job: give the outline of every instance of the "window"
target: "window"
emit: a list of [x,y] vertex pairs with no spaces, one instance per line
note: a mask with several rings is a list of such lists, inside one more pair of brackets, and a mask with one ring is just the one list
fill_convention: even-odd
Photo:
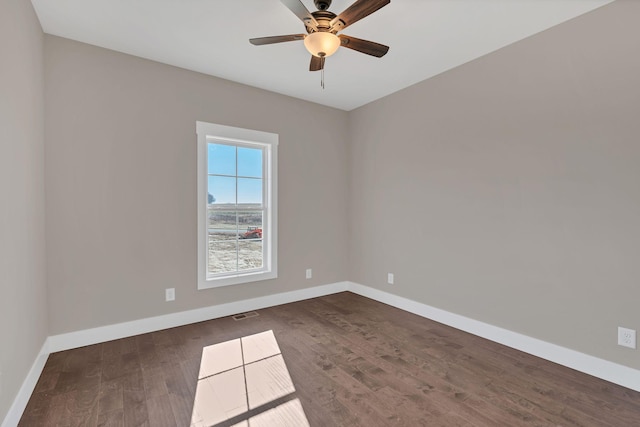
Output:
[[196,123],[198,145],[198,288],[203,289],[268,279],[277,278],[277,201],[276,197],[277,179],[276,171],[278,134],[268,133],[201,122]]

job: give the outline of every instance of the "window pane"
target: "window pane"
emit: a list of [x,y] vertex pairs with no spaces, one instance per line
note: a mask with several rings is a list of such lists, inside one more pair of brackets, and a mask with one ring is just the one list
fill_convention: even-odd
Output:
[[238,229],[242,234],[247,228],[252,227],[262,229],[262,211],[239,211],[238,214]]
[[215,176],[208,176],[208,192],[211,196],[209,199],[210,205],[219,205],[230,204],[235,205],[236,201],[236,178]]
[[208,233],[211,239],[216,240],[233,240],[237,238],[238,232],[236,218],[236,211],[227,211],[215,209],[211,207],[208,210]]
[[247,270],[251,269],[262,268],[263,264],[263,250],[262,252],[263,243],[261,239],[257,239],[253,240],[242,240],[238,242],[238,271]]
[[208,143],[208,174],[227,175],[236,175],[236,147],[222,144]]
[[237,155],[238,157],[238,175],[240,176],[262,178],[262,149],[238,147]]
[[250,204],[258,206],[258,207],[262,205],[262,179],[246,178],[238,178],[238,204]]
[[208,273],[218,273],[233,272],[237,271],[237,240],[227,241],[216,241],[210,238],[209,237],[208,252]]

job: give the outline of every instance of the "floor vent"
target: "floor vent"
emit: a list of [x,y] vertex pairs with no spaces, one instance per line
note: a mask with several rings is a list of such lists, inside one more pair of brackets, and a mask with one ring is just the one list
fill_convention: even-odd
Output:
[[249,312],[233,315],[232,318],[237,321],[242,320],[248,318],[259,316],[259,313],[255,312],[256,311],[252,311],[250,312]]

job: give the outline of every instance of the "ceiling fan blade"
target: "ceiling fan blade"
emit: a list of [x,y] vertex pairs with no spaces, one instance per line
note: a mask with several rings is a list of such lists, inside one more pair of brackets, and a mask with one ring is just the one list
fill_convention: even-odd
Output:
[[281,0],[282,3],[288,8],[300,19],[304,22],[306,26],[311,28],[317,31],[317,27],[318,23],[313,16],[300,0]]
[[389,48],[388,46],[366,40],[356,38],[340,34],[342,35],[337,36],[341,39],[341,46],[355,50],[359,52],[367,54],[379,58],[383,56],[388,52]]
[[300,40],[304,40],[305,36],[304,34],[294,34],[290,35],[273,36],[265,37],[253,38],[249,40],[251,44],[256,45],[262,45]]
[[390,3],[390,0],[358,0],[333,19],[330,23],[332,30],[339,31],[380,9]]
[[319,71],[323,69],[324,67],[324,62],[325,62],[324,58],[316,57],[318,56],[311,55],[311,60],[310,64],[309,71]]

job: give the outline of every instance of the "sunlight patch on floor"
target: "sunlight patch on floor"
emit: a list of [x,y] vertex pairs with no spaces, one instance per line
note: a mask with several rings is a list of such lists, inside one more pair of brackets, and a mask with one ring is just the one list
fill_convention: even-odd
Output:
[[276,427],[274,426],[300,427],[309,426],[300,401],[296,398],[272,409],[250,418],[250,419],[234,425],[233,427]]
[[300,402],[294,395],[295,388],[272,330],[261,333],[213,345],[203,348],[201,363],[192,416],[191,427],[210,427],[221,423],[238,421],[232,425],[240,427],[279,426],[305,427],[309,425]]

